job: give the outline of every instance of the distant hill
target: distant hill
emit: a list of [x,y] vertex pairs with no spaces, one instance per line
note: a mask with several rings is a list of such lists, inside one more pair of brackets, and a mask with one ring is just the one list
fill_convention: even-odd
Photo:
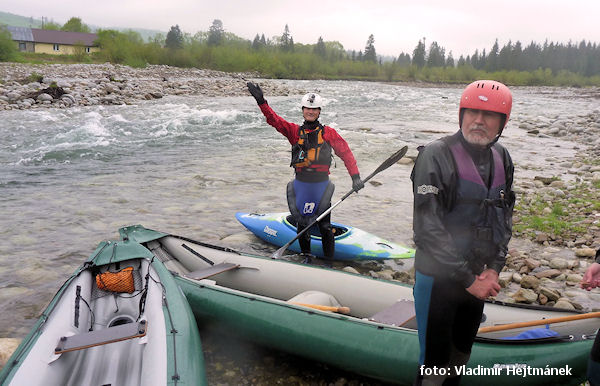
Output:
[[[22,16],[0,11],[0,25],[7,25],[19,27],[41,28],[42,24],[42,20],[31,17]],[[115,29],[121,31],[132,30],[139,33],[144,40],[147,41],[152,38],[157,34],[161,34],[166,36],[166,31],[143,29],[112,27],[101,27],[85,23],[85,19],[81,21],[89,26],[92,31],[96,31],[99,29]],[[67,21],[58,22],[48,18],[47,21],[51,21],[62,25]]]
[[4,12],[0,12],[0,25],[8,25],[12,26],[21,27],[40,28],[42,23],[41,19],[35,19],[32,17],[26,17]]

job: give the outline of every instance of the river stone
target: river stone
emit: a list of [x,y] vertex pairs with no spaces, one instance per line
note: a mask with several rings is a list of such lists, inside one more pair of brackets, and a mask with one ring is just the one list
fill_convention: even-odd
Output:
[[578,257],[594,257],[596,252],[596,250],[591,248],[577,248],[579,249],[575,249],[575,255]]
[[540,293],[547,297],[549,300],[556,301],[560,298],[560,294],[558,291],[544,287],[540,287],[539,289],[539,293]]
[[572,273],[574,274],[568,274],[566,280],[569,283],[579,283],[582,281],[583,277],[584,276],[580,274],[576,274]]
[[378,273],[377,276],[382,279],[391,281],[392,279],[393,281],[393,271],[391,270],[383,270]]
[[516,272],[512,274],[512,281],[513,281],[520,284],[522,280],[522,275]]
[[561,273],[559,270],[555,269],[549,269],[535,273],[535,276],[540,279],[545,278],[552,278],[557,276],[561,274]]
[[569,310],[575,310],[575,308],[569,301],[561,299],[562,300],[557,301],[555,305],[554,306],[555,308],[559,308]]
[[532,303],[536,301],[538,297],[538,294],[534,291],[529,289],[525,289],[521,288],[515,293],[511,296],[516,302],[523,303]]
[[526,260],[525,258],[525,263],[529,269],[533,270],[534,269],[539,267],[540,266],[540,262],[537,260],[531,258],[527,258]]
[[53,99],[51,95],[45,93],[41,93],[36,99],[38,101],[44,103],[42,102],[52,101]]
[[560,258],[553,258],[550,262],[550,266],[551,268],[560,269],[565,269],[567,268],[569,264],[568,264],[567,260]]
[[513,273],[511,272],[500,272],[499,276],[498,281],[501,287],[506,288],[510,282],[511,282],[513,277]]
[[345,267],[341,270],[349,273],[360,274],[359,271],[358,272],[355,268],[348,266]]
[[19,345],[21,341],[20,339],[12,338],[0,338],[0,368],[4,367],[7,361]]
[[534,289],[538,287],[540,283],[540,281],[537,277],[530,275],[524,275],[521,280],[520,284],[522,288],[530,289]]

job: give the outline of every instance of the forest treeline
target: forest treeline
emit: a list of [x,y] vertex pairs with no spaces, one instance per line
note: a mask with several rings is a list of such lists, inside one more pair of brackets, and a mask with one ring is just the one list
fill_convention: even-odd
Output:
[[[295,43],[287,24],[281,36],[265,38],[264,34],[257,34],[252,41],[226,32],[220,20],[214,20],[208,31],[191,35],[182,32],[178,25],[172,27],[166,35],[158,35],[145,42],[138,33],[132,31],[100,30],[96,32],[101,51],[78,59],[82,61],[106,61],[140,67],[150,64],[163,64],[180,67],[206,68],[229,72],[256,72],[265,77],[295,79],[344,79],[390,81],[418,81],[440,83],[466,83],[476,79],[489,78],[513,85],[600,86],[600,44],[583,41],[577,43],[531,42],[525,46],[519,41],[507,43],[501,47],[497,40],[489,50],[477,50],[471,55],[461,56],[457,59],[437,42],[431,42],[427,48],[425,39],[419,40],[412,53],[401,53],[398,57],[384,60],[376,52],[374,35],[369,35],[364,49],[357,52],[345,50],[342,44],[336,41],[326,41],[321,37],[313,44]],[[63,27],[51,25],[52,28],[83,32],[88,32],[89,28],[77,18],[72,18]],[[18,60],[18,52],[6,55],[6,31],[0,31],[0,60]]]

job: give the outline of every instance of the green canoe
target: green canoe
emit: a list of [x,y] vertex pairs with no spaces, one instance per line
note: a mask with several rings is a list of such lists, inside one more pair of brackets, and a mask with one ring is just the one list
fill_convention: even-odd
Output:
[[117,242],[102,242],[87,261],[67,279],[0,373],[0,385],[206,385],[203,356],[196,321],[186,300],[171,275],[159,259],[137,242],[125,240]]
[[[244,337],[265,345],[387,382],[411,385],[418,370],[419,343],[414,318],[412,288],[403,284],[359,275],[242,253],[177,236],[160,233],[135,226],[121,229],[121,235],[142,243],[164,262],[169,270],[177,274],[176,278],[197,317],[202,320],[213,321]],[[584,382],[588,357],[598,325],[597,318],[552,324],[552,328],[560,336],[548,338],[506,340],[502,338],[524,332],[525,328],[481,334],[474,345],[470,362],[463,370],[463,384],[479,384],[486,382],[495,385],[551,384],[576,385]],[[517,322],[578,315],[574,312],[541,307],[520,306],[487,302],[481,327]],[[335,309],[349,314],[328,312],[321,309]]]

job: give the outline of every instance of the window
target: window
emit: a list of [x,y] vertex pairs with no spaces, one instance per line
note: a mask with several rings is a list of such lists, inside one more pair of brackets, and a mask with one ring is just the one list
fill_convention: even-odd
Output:
[[86,53],[90,53],[90,47],[86,47]]
[[53,44],[53,50],[55,51],[59,51],[59,44]]
[[24,42],[19,42],[19,51],[26,51],[26,43]]

